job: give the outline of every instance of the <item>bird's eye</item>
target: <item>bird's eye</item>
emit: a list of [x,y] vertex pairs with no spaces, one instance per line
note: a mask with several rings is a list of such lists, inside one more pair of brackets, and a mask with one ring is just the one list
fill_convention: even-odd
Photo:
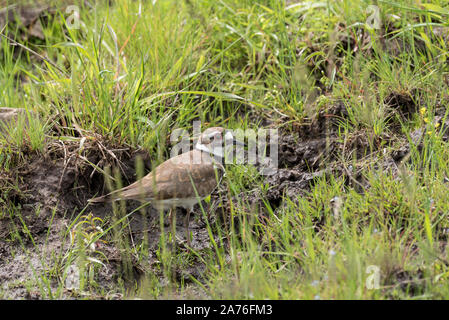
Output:
[[214,132],[210,134],[209,137],[210,139],[214,138],[212,139],[220,139],[221,137],[221,133],[219,132]]

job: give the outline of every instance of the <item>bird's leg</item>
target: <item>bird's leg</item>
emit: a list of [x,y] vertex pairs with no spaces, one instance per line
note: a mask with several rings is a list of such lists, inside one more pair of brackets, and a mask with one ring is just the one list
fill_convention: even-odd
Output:
[[[201,213],[199,217],[203,227],[207,226],[207,222],[210,221],[210,216],[211,208],[212,204],[211,203],[207,203],[206,213],[205,214]],[[205,204],[205,202],[202,203]]]
[[193,210],[193,207],[191,207],[187,209],[187,214],[185,219],[185,223],[186,235],[187,243],[190,247],[190,238],[189,225],[190,215]]

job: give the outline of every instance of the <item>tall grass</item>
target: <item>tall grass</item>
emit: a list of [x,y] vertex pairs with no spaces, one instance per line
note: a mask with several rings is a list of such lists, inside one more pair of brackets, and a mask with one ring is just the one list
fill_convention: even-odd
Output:
[[[230,220],[205,224],[211,246],[198,252],[192,249],[168,250],[168,235],[163,233],[157,253],[161,268],[155,273],[145,264],[147,251],[134,249],[128,242],[126,220],[129,214],[122,205],[115,207],[109,226],[88,241],[112,240],[121,251],[123,278],[131,278],[131,255],[137,256],[146,271],[142,286],[135,292],[125,292],[124,285],[115,288],[126,296],[153,298],[181,296],[229,299],[345,299],[448,298],[448,254],[446,246],[449,205],[447,198],[448,153],[443,128],[432,123],[436,108],[448,103],[447,64],[447,39],[432,30],[447,26],[447,0],[418,5],[415,1],[377,1],[383,23],[379,31],[367,25],[369,1],[251,1],[151,1],[97,2],[93,8],[80,4],[80,29],[70,29],[64,12],[48,21],[44,28],[45,44],[22,43],[34,51],[45,55],[52,63],[16,46],[6,38],[1,38],[0,103],[1,107],[23,107],[40,115],[29,134],[21,131],[4,143],[0,155],[4,159],[29,145],[32,151],[43,151],[46,139],[81,136],[93,139],[98,135],[115,143],[149,151],[154,165],[168,158],[167,137],[174,128],[191,129],[193,120],[201,120],[204,127],[220,125],[232,128],[256,128],[263,119],[280,128],[292,129],[314,117],[321,109],[339,101],[343,102],[349,115],[339,126],[340,139],[360,135],[367,137],[371,147],[394,148],[392,136],[403,134],[408,137],[418,128],[426,128],[421,149],[411,143],[408,163],[404,161],[396,171],[382,169],[383,158],[380,152],[373,154],[363,172],[368,187],[363,193],[340,177],[329,175],[318,179],[310,191],[296,197],[283,197],[283,205],[276,209],[265,199],[261,214],[238,197],[241,192],[266,191],[265,181],[250,167],[229,166],[225,181],[228,190],[221,195],[230,199]],[[411,96],[419,112],[408,122],[401,121],[399,129],[390,127],[396,115],[386,101],[391,93]],[[198,262],[204,269],[201,276],[177,281],[171,272],[176,267],[190,266]],[[85,260],[88,247],[71,251],[65,259],[55,259],[65,267],[54,271],[60,277],[79,255]],[[48,298],[60,297],[63,284],[53,295],[47,278],[42,276],[38,282]],[[379,287],[371,288],[367,285],[373,266],[381,271]],[[102,262],[90,264],[96,273]],[[337,209],[332,199],[340,201]]]

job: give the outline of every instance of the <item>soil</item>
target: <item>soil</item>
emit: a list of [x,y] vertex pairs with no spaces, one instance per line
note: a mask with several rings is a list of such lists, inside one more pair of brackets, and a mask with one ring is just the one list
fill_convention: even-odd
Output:
[[[120,167],[125,185],[136,180],[136,158],[141,157],[150,171],[150,156],[142,151],[134,151],[94,140],[86,143],[82,156],[78,156],[79,144],[49,145],[46,155],[36,154],[24,155],[25,161],[21,166],[1,173],[3,190],[9,190],[2,195],[3,211],[13,204],[21,214],[4,214],[0,221],[0,246],[0,293],[3,298],[42,299],[41,292],[30,282],[53,267],[64,268],[55,264],[55,253],[64,256],[72,246],[67,239],[67,231],[73,220],[82,212],[101,218],[107,227],[113,219],[113,209],[111,204],[88,205],[87,199],[106,192],[103,175],[92,168],[84,159],[101,167],[109,166]],[[320,177],[331,174],[343,177],[346,183],[358,187],[360,192],[369,187],[363,179],[363,159],[379,151],[375,144],[369,143],[365,135],[361,134],[344,141],[338,138],[338,126],[348,115],[342,102],[319,112],[316,116],[290,131],[284,130],[279,131],[279,170],[264,180],[270,186],[264,195],[259,192],[243,193],[232,199],[238,204],[237,198],[243,199],[253,207],[257,207],[261,216],[268,211],[261,199],[266,199],[274,211],[282,207],[285,196],[294,199],[308,192]],[[135,246],[141,243],[146,235],[148,240],[148,268],[161,276],[157,254],[161,232],[158,212],[151,207],[145,207],[145,216],[139,211],[129,217],[129,227],[124,229],[123,236],[128,237]],[[100,287],[113,291],[119,278],[123,276],[123,257],[112,239],[97,244],[104,257],[105,267],[99,269],[96,282]],[[191,246],[197,253],[212,247],[200,206],[197,205],[190,221]],[[228,223],[229,205],[225,186],[221,186],[212,196],[210,204],[202,203],[212,225],[218,217],[220,223]],[[378,165],[394,171],[402,161],[406,161],[410,150],[408,140],[402,135],[399,145],[391,148],[391,155]],[[186,245],[185,213],[183,209],[176,209],[176,250],[190,252]],[[174,271],[176,279],[188,282],[192,276],[200,280],[204,266],[199,260],[190,262],[188,266]],[[409,117],[416,111],[411,100],[392,94],[391,100],[401,117]],[[342,154],[353,155],[360,164],[354,168],[346,167],[340,156]],[[138,280],[143,273],[142,266],[132,259],[133,276]],[[412,133],[412,142],[419,146],[425,129],[421,128]],[[140,203],[129,201],[125,212],[130,212],[139,207]],[[49,274],[50,286],[55,291],[58,281]],[[169,220],[165,217],[164,232],[169,233]],[[65,298],[74,297],[69,289],[62,292]],[[437,111],[436,121],[442,121],[442,116]],[[15,183],[19,188],[4,188]]]
[[[100,193],[105,192],[103,176],[84,163],[73,157],[64,156],[64,151],[73,154],[74,146],[65,146],[64,150],[52,150],[46,155],[31,155],[24,164],[10,171],[2,173],[3,183],[17,181],[18,188],[9,190],[2,198],[5,212],[10,205],[19,209],[13,215],[0,217],[0,237],[7,241],[0,241],[0,297],[5,298],[44,298],[38,288],[33,288],[34,296],[30,297],[24,283],[37,278],[41,272],[45,272],[55,261],[54,253],[64,256],[71,247],[67,237],[68,228],[83,209],[107,222],[112,222],[113,210],[111,204],[87,205],[87,200]],[[159,212],[151,207],[145,207],[145,217],[138,211],[128,219],[131,243],[141,243],[146,232],[148,238],[148,267],[158,264],[157,252],[161,233],[159,222]],[[112,240],[101,244],[100,250],[106,258],[106,268],[100,268],[97,281],[101,287],[112,290],[121,274],[121,256]],[[113,159],[103,159],[104,164],[109,162],[117,167],[119,160],[125,185],[136,180],[135,160],[139,155],[144,161],[148,159],[148,154],[141,152],[130,152],[123,148],[121,153],[116,153],[117,161]],[[192,216],[189,226],[191,237],[190,248],[200,251],[210,246],[209,236],[204,222]],[[181,209],[176,210],[176,243],[179,250],[185,250],[186,232],[184,221],[185,212]],[[189,279],[191,275],[201,278],[201,265],[193,263],[189,267],[174,271],[177,278]],[[91,163],[99,163],[98,159],[104,156],[91,145],[87,157]],[[126,204],[128,213],[139,207],[140,203],[131,201]],[[142,273],[137,266],[137,262],[133,261],[134,274],[137,281]],[[165,233],[169,232],[169,222],[166,217],[164,224]],[[68,290],[63,296],[67,298],[72,296]]]
[[[87,200],[105,192],[103,175],[96,171],[81,158],[76,156],[79,144],[61,146],[51,145],[46,155],[28,154],[23,165],[2,174],[4,183],[17,181],[18,188],[9,190],[2,198],[6,208],[11,204],[18,208],[22,215],[6,215],[0,219],[0,235],[5,241],[0,241],[0,292],[4,298],[42,298],[40,289],[27,290],[27,281],[46,271],[55,261],[54,252],[63,255],[72,247],[65,237],[73,220],[85,208],[84,214],[90,213],[108,223],[112,221],[113,213],[112,204],[87,205]],[[253,207],[257,207],[260,214],[266,214],[267,210],[261,199],[265,198],[274,210],[282,207],[285,196],[293,200],[309,191],[320,177],[331,174],[343,177],[348,184],[358,184],[361,192],[368,187],[362,177],[363,166],[347,169],[339,157],[342,153],[355,155],[359,160],[377,151],[362,134],[351,141],[341,141],[337,135],[339,123],[348,116],[343,102],[325,110],[321,110],[314,118],[290,131],[282,130],[279,135],[279,170],[264,180],[270,186],[265,195],[259,192],[243,193],[238,196]],[[150,157],[147,153],[109,145],[102,141],[101,146],[112,153],[100,149],[100,145],[94,141],[85,147],[84,158],[101,167],[108,165],[120,167],[125,185],[136,180],[135,159],[141,157],[149,170]],[[141,243],[146,235],[148,239],[148,267],[157,273],[158,258],[157,253],[161,232],[158,212],[151,207],[145,207],[145,216],[138,212],[129,217],[129,231],[126,235],[135,246]],[[99,269],[97,282],[101,287],[113,290],[115,284],[122,275],[122,257],[113,240],[101,244],[99,251],[107,258],[104,262],[106,267]],[[190,221],[191,247],[197,252],[210,248],[210,239],[198,204]],[[220,223],[228,223],[227,218],[229,211],[225,188],[221,186],[212,196],[210,205],[203,203],[211,225],[218,216]],[[188,251],[186,243],[185,213],[183,209],[176,209],[176,249]],[[380,164],[393,170],[410,152],[407,139],[403,139],[403,144],[393,149],[390,159]],[[188,282],[191,275],[200,280],[204,267],[200,261],[192,261],[189,266],[173,272],[176,278]],[[415,111],[410,100],[393,95],[391,99],[402,116],[408,117]],[[418,129],[411,140],[418,145],[424,129]],[[126,204],[128,213],[139,207],[140,203],[131,201]],[[138,278],[143,272],[134,260],[133,265],[134,276]],[[164,223],[164,232],[169,233],[169,223],[166,216]],[[63,297],[71,297],[73,292],[65,290]],[[58,279],[52,279],[52,285],[56,285]],[[31,297],[29,292],[35,292]]]
[[[22,154],[19,166],[8,170],[0,169],[0,298],[13,299],[43,299],[42,292],[55,293],[61,280],[56,277],[66,268],[65,254],[74,249],[67,232],[73,229],[73,222],[82,213],[103,219],[105,229],[113,223],[114,216],[112,204],[88,205],[87,200],[106,192],[103,174],[94,169],[90,162],[101,168],[109,166],[120,169],[124,186],[136,180],[136,158],[142,157],[148,173],[151,169],[151,156],[147,153],[109,144],[104,141],[94,139],[85,143],[84,152],[79,152],[79,143],[49,144],[44,154]],[[396,174],[401,163],[409,161],[411,149],[409,141],[401,131],[401,122],[410,120],[417,112],[418,101],[412,99],[420,95],[416,89],[409,92],[392,92],[384,101],[397,117],[392,117],[388,127],[395,137],[383,136],[371,141],[367,132],[351,135],[344,142],[338,135],[339,125],[349,117],[343,101],[320,111],[300,125],[279,131],[279,167],[276,173],[265,178],[268,189],[263,195],[260,191],[243,192],[232,199],[227,198],[226,186],[222,186],[212,194],[210,204],[203,203],[208,221],[203,218],[200,206],[196,205],[187,231],[184,223],[185,210],[176,209],[175,250],[188,252],[186,236],[188,230],[191,235],[190,247],[198,253],[213,248],[205,226],[207,221],[212,225],[217,222],[225,227],[229,222],[229,202],[248,204],[262,215],[268,214],[263,198],[278,215],[286,197],[293,200],[309,191],[319,179],[327,175],[341,176],[347,184],[362,192],[369,187],[363,176],[367,158],[377,159],[376,154],[389,146],[390,151],[376,164]],[[97,268],[96,283],[104,292],[115,292],[119,280],[124,279],[123,270],[125,260],[130,260],[133,280],[144,281],[142,275],[148,270],[162,278],[158,253],[161,230],[158,211],[146,206],[144,215],[139,211],[128,218],[129,227],[121,229],[122,236],[136,247],[147,239],[148,257],[144,264],[124,255],[116,241],[111,238],[96,242],[96,250],[102,253],[104,267]],[[310,52],[325,51],[332,57],[320,66],[311,58],[309,66],[317,70],[317,79],[342,63],[341,58],[348,48],[354,55],[361,52],[370,53],[370,35],[361,29],[354,33],[349,33],[344,25],[338,25],[332,37],[331,47],[323,48],[310,45]],[[7,21],[19,25],[19,38],[38,44],[44,39],[40,23],[45,23],[57,11],[47,6],[38,5],[19,7],[19,11],[6,10],[0,13],[0,29]],[[395,269],[386,283],[401,283],[399,289],[419,292],[422,275],[420,271],[414,273]],[[197,259],[180,268],[173,270],[176,281],[189,282],[192,276],[201,281],[204,265]],[[385,38],[383,43],[387,51],[395,55],[408,50],[410,45],[394,39]],[[275,123],[245,108],[244,113],[250,112],[250,119],[264,127],[277,127]],[[421,151],[425,128],[417,128],[410,136],[412,143]],[[3,108],[0,112],[0,122],[9,123],[18,117]],[[441,107],[434,120],[447,129],[449,121],[442,123],[445,109]],[[35,280],[49,278],[48,288],[40,289]],[[139,207],[140,203],[129,201],[125,212],[130,212]],[[78,298],[71,290],[63,289],[62,298]],[[447,40],[447,29],[434,28],[434,32]],[[163,226],[168,239],[169,222],[166,216]],[[105,298],[120,298],[120,294],[113,293]],[[424,48],[423,42],[417,42],[417,48]],[[443,140],[448,140],[449,134],[446,129]],[[346,165],[355,161],[355,167]],[[10,207],[18,208],[12,213]],[[143,264],[147,270],[141,270]],[[318,228],[322,221],[317,221]]]
[[[148,153],[112,145],[98,138],[85,142],[84,150],[80,152],[78,143],[48,144],[45,154],[23,154],[20,166],[7,170],[0,170],[0,283],[0,298],[25,299],[41,299],[43,290],[36,286],[36,279],[48,278],[51,291],[56,291],[59,280],[55,275],[65,270],[64,257],[73,247],[68,232],[73,229],[73,222],[81,214],[91,214],[105,222],[103,227],[109,227],[114,219],[112,204],[88,204],[87,200],[107,192],[103,175],[90,164],[103,168],[109,166],[120,169],[124,186],[136,180],[136,158],[141,157],[148,173],[151,169],[151,157]],[[416,89],[409,92],[392,92],[384,101],[397,117],[392,117],[389,129],[393,132],[394,138],[386,136],[371,140],[365,131],[348,137],[343,141],[338,134],[339,127],[349,116],[343,102],[339,102],[306,119],[301,125],[279,130],[278,171],[264,179],[269,188],[263,195],[260,191],[243,192],[232,199],[227,198],[226,186],[222,186],[212,194],[210,204],[202,203],[207,213],[207,221],[203,218],[200,206],[196,206],[187,231],[184,219],[186,212],[181,209],[176,209],[176,225],[175,250],[188,252],[186,234],[190,232],[191,240],[189,246],[198,253],[212,248],[208,232],[205,227],[207,223],[229,224],[229,202],[248,204],[262,215],[268,214],[264,199],[276,213],[281,215],[285,197],[295,201],[298,196],[305,195],[319,179],[327,175],[335,175],[343,178],[347,184],[362,192],[369,187],[363,176],[367,158],[377,159],[376,154],[388,146],[392,150],[376,164],[395,173],[402,162],[408,161],[411,149],[408,140],[401,131],[401,122],[412,119],[417,112],[418,102],[412,98],[420,96]],[[139,210],[127,219],[129,226],[121,230],[122,236],[136,247],[147,238],[148,258],[144,264],[148,270],[143,270],[134,257],[125,257],[115,239],[95,243],[96,249],[102,253],[104,266],[96,271],[96,284],[105,291],[115,291],[119,279],[124,279],[123,272],[124,260],[130,260],[133,280],[140,281],[144,271],[150,271],[161,277],[158,254],[161,229],[158,211],[149,206],[144,209],[144,216]],[[8,20],[18,23],[22,27],[20,36],[39,42],[42,32],[39,21],[43,22],[54,12],[46,6],[20,7],[19,15],[12,15],[12,11],[6,11],[0,14],[0,26]],[[341,24],[334,34],[333,54],[335,61],[320,68],[327,73],[334,64],[340,65],[341,49],[351,48],[352,53],[369,50],[369,35],[364,33],[349,35]],[[189,282],[192,276],[200,280],[205,266],[197,259],[182,267],[172,271],[178,281]],[[250,113],[250,119],[264,127],[277,127],[275,123],[250,110],[244,110]],[[421,151],[425,128],[419,128],[412,133],[411,142]],[[16,120],[18,116],[5,109],[0,114],[0,122],[10,122]],[[126,205],[126,213],[138,208],[141,203],[130,201]],[[65,298],[77,298],[72,291],[65,289],[61,295]],[[444,107],[436,115],[434,121],[441,122],[444,115]],[[165,214],[164,231],[169,238],[169,221]],[[402,51],[397,43],[386,47]],[[409,278],[406,274],[398,272],[395,277]],[[310,51],[322,50],[311,46]],[[448,120],[441,127],[449,127]],[[448,140],[448,133],[442,138]],[[354,167],[347,164],[356,162]],[[112,294],[109,298],[120,297]],[[18,208],[13,213],[11,207]]]

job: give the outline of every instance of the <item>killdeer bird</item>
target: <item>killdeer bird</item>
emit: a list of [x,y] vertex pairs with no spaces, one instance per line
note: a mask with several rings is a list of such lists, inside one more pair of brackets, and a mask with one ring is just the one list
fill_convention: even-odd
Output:
[[186,228],[188,234],[189,218],[195,204],[202,200],[212,193],[219,184],[224,172],[223,162],[224,154],[223,141],[227,147],[232,144],[245,145],[241,142],[236,140],[230,131],[226,132],[223,127],[213,127],[205,130],[199,137],[194,149],[171,158],[159,165],[151,172],[141,179],[128,186],[97,198],[90,199],[89,203],[96,203],[123,200],[142,200],[147,201],[158,210],[170,210],[170,222],[173,223],[172,216],[172,210],[176,207],[182,207],[187,209]]

